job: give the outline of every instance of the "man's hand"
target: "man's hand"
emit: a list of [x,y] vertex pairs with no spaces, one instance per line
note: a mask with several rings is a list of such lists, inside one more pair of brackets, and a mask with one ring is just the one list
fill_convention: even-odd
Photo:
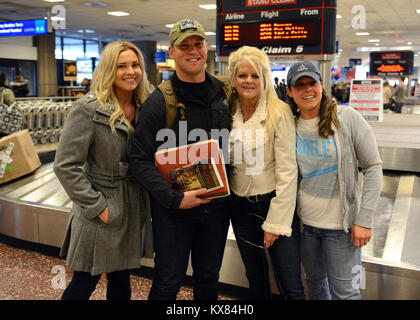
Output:
[[108,222],[109,216],[108,211],[108,207],[106,207],[97,217],[103,222],[107,224]]
[[212,199],[202,199],[198,197],[200,195],[208,191],[204,188],[201,189],[189,191],[184,192],[184,197],[180,204],[179,208],[182,209],[189,209],[197,206],[202,204],[206,204],[212,201],[210,200]]
[[360,248],[367,244],[370,240],[371,239],[372,231],[371,229],[362,227],[357,225],[353,225],[352,227],[351,242],[354,242],[354,247],[356,248]]

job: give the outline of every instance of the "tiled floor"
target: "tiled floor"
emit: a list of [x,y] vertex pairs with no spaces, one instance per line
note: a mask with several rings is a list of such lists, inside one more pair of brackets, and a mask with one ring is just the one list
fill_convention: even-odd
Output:
[[[72,275],[72,271],[65,266],[65,261],[59,258],[48,256],[32,251],[14,248],[4,243],[0,242],[0,300],[56,300],[61,298],[64,288],[56,288],[61,284],[66,285],[70,282]],[[133,275],[131,275],[132,296],[132,300],[146,300],[152,281],[149,279]],[[105,300],[106,290],[106,278],[103,274],[91,298],[93,300]],[[179,300],[191,300],[193,297],[192,290],[186,287],[182,287],[177,298]],[[54,269],[63,270],[63,273],[53,271],[53,266],[59,266]],[[64,274],[65,269],[65,280],[60,282],[60,275]],[[224,297],[219,297],[223,300],[230,298]]]

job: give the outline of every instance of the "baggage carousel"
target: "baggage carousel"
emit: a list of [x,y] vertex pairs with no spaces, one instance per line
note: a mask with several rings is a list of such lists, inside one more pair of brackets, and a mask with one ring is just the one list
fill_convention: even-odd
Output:
[[[379,204],[374,216],[373,239],[361,250],[365,277],[355,273],[355,277],[360,276],[362,297],[366,299],[420,299],[420,237],[418,231],[420,227],[420,165],[418,156],[420,151],[420,114],[385,114],[383,123],[371,123],[384,164],[384,176]],[[59,248],[63,240],[72,203],[54,173],[51,151],[40,152],[40,159],[45,158],[41,167],[33,173],[0,186],[0,234],[19,239]],[[220,282],[240,287],[248,287],[244,269],[232,230],[230,229],[226,245],[225,254],[220,275]],[[142,265],[153,268],[153,259],[142,259]],[[187,274],[193,273],[190,265]],[[49,152],[49,157],[45,157],[45,152]]]

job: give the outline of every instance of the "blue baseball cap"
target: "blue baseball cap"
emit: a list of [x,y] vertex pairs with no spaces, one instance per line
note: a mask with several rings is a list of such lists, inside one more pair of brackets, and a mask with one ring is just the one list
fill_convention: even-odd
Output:
[[307,76],[313,78],[316,82],[321,81],[321,74],[318,68],[312,63],[308,61],[303,61],[305,62],[298,62],[296,63],[289,69],[287,77],[287,84],[291,86],[295,86],[297,81],[303,76]]

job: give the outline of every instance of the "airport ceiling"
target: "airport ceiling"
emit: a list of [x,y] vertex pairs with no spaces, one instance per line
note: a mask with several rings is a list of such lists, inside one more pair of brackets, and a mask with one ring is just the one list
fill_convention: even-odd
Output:
[[[206,10],[199,7],[200,4],[215,4],[216,0],[92,0],[67,0],[63,2],[55,3],[46,2],[42,0],[12,0],[4,1],[0,0],[0,21],[11,21],[42,18],[47,16],[48,9],[56,5],[61,5],[65,7],[66,29],[59,32],[71,36],[100,39],[104,41],[111,41],[120,39],[129,40],[150,40],[157,41],[158,45],[167,46],[169,29],[166,25],[185,17],[195,18],[203,24],[206,30],[216,32],[216,10]],[[370,51],[375,50],[413,50],[416,54],[415,65],[420,67],[420,13],[415,12],[420,9],[420,0],[337,0],[337,14],[342,17],[337,19],[337,38],[342,54],[336,57],[335,64],[348,65],[348,58],[362,58],[367,65]],[[352,20],[357,21],[357,14],[361,11],[353,13],[352,9],[356,6],[362,6],[366,13],[366,30],[357,30],[353,28]],[[108,15],[107,11],[125,11],[131,15],[119,17]],[[210,45],[215,45],[216,39],[215,35],[208,36]],[[356,32],[369,32],[369,36],[356,36]],[[82,30],[90,30],[95,32],[89,34]],[[379,40],[379,42],[369,42],[369,40]]]

